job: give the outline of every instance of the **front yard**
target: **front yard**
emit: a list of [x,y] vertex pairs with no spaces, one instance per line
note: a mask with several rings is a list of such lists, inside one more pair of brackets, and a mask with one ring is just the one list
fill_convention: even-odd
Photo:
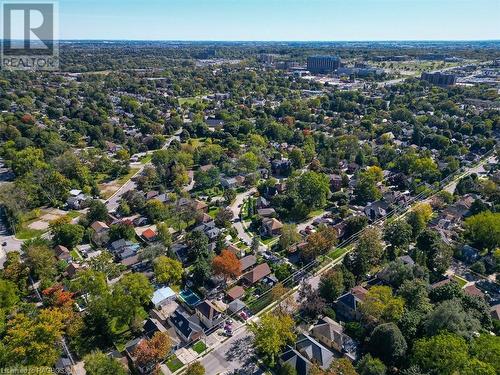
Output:
[[183,367],[183,363],[174,355],[173,355],[167,360],[166,364],[169,369],[172,373],[177,371],[178,370]]
[[200,354],[204,352],[207,348],[207,346],[201,341],[197,341],[192,347],[192,348],[196,353]]

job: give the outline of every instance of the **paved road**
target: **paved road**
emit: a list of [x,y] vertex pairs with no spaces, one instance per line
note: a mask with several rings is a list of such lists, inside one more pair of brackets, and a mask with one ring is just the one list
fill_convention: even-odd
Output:
[[206,370],[206,374],[214,375],[221,374],[242,374],[255,375],[264,373],[256,364],[252,342],[253,335],[248,330],[246,325],[232,337],[223,343],[217,348],[213,350],[201,359],[200,361]]
[[[139,170],[109,198],[105,201],[107,208],[109,212],[114,212],[118,208],[121,197],[127,192],[136,189],[137,185],[132,179],[137,176],[143,171],[146,166],[151,165],[151,161],[141,166]],[[179,136],[182,130],[180,129],[174,133],[174,136],[170,137],[163,146],[162,149],[166,149],[174,139],[181,141]],[[150,154],[155,151],[151,151]]]
[[462,174],[458,177],[454,179],[451,183],[444,188],[444,190],[449,192],[453,194],[457,185],[459,180],[467,175],[473,174],[473,173],[477,174],[483,172],[485,172],[484,165],[487,163],[494,163],[496,160],[496,156],[491,156],[485,160],[475,167],[469,168]]
[[[237,194],[234,200],[229,208],[232,212],[235,219],[239,217],[240,210],[242,205],[245,200],[249,198],[252,194],[256,192],[255,187],[243,193]],[[236,229],[238,233],[239,238],[249,245],[250,245],[252,241],[252,237],[245,231],[243,226],[243,222],[238,220],[232,224]]]

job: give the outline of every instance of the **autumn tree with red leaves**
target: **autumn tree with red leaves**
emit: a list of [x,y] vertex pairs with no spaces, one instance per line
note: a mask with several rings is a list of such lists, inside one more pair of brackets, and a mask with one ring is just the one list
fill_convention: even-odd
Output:
[[214,274],[223,276],[226,281],[230,278],[235,278],[241,274],[241,265],[239,260],[234,253],[226,249],[227,250],[222,250],[221,254],[215,257],[212,262],[212,266]]
[[138,365],[142,367],[154,367],[162,360],[167,356],[170,351],[172,346],[170,337],[166,333],[162,332],[156,332],[151,339],[147,340],[142,340],[137,346],[134,352],[134,356]]

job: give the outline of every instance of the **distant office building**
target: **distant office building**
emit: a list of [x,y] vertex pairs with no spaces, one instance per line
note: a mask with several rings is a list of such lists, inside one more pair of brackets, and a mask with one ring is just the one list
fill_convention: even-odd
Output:
[[326,56],[317,55],[315,56],[309,56],[307,59],[307,69],[312,73],[320,73],[324,74],[326,73],[330,73],[334,71],[340,67],[340,58],[336,56]]
[[429,54],[423,55],[418,57],[419,60],[434,61],[444,60],[447,56],[443,54],[439,54],[431,53]]
[[277,55],[273,54],[263,53],[259,55],[259,61],[262,63],[270,65],[273,64]]
[[277,69],[290,70],[295,69],[300,67],[300,65],[298,62],[294,61],[279,61],[281,62],[277,62],[275,65]]
[[379,76],[385,73],[384,69],[374,68],[369,66],[365,64],[355,64],[359,66],[351,67],[341,67],[336,70],[337,76],[352,76],[352,75],[360,77],[375,76]]
[[456,75],[452,74],[444,74],[439,72],[433,73],[431,73],[423,72],[421,76],[421,80],[424,80],[432,84],[442,86],[450,86],[455,84],[457,79]]
[[372,58],[374,62],[375,61],[405,61],[409,59],[409,56],[405,55],[400,55],[394,56],[390,55],[392,56],[375,56]]

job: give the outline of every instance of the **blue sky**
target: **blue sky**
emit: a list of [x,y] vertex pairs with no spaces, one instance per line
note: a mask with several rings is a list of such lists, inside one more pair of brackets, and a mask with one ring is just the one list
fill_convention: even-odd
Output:
[[149,40],[322,40],[328,41],[345,40],[471,40],[500,39],[500,0],[141,0],[59,0],[59,33],[61,39],[116,39]]

